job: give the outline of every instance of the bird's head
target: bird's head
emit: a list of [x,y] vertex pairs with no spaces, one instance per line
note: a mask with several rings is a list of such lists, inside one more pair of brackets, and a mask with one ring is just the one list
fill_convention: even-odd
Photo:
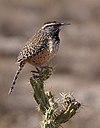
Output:
[[46,32],[47,33],[59,32],[60,31],[62,26],[66,25],[70,25],[70,23],[62,23],[55,21],[50,21],[52,22],[48,22],[44,23],[44,24],[41,29],[41,30]]

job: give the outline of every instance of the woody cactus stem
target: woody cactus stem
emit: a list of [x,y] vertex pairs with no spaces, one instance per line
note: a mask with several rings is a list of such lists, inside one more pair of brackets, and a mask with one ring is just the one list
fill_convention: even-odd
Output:
[[38,105],[39,110],[42,112],[43,116],[43,121],[41,123],[41,128],[58,128],[62,123],[66,123],[71,117],[75,115],[78,109],[80,108],[81,104],[69,93],[70,94],[61,93],[61,98],[59,99],[54,99],[54,95],[49,91],[47,92],[44,91],[44,81],[46,80],[52,75],[53,69],[52,67],[45,67],[40,70],[38,74],[35,74],[35,72],[31,78],[30,77],[30,82],[34,91],[34,98],[36,101]]

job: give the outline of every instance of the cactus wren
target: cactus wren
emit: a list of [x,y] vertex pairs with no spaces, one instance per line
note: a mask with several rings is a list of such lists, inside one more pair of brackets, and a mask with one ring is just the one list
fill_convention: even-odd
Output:
[[[19,74],[22,69],[26,63],[29,63],[36,67],[40,67],[42,66],[52,59],[56,54],[58,50],[60,42],[59,36],[59,32],[61,28],[61,26],[65,25],[65,23],[55,22],[57,21],[54,21],[50,22],[46,22],[38,32],[28,40],[24,46],[21,50],[17,59],[18,65],[18,70],[17,70],[13,80],[12,85],[9,91],[9,93],[10,95],[13,89]],[[66,25],[70,25],[68,24],[70,23],[66,24]]]

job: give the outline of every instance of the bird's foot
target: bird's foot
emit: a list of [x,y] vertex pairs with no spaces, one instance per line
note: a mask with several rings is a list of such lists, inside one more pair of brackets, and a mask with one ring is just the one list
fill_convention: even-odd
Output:
[[35,80],[39,79],[40,69],[36,67],[36,71],[31,71],[32,75],[32,78]]
[[50,77],[54,69],[55,68],[47,66],[43,66],[38,68],[36,66],[36,70],[38,71],[31,71],[33,79],[36,80],[40,79],[40,80],[44,81]]

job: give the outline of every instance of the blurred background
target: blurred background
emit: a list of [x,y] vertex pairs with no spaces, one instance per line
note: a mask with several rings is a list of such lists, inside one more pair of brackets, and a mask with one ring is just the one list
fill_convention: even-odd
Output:
[[85,1],[77,0],[16,0],[0,0],[0,128],[35,128],[40,127],[39,121],[41,120],[41,114],[37,112],[36,108],[36,104],[33,98],[33,91],[29,83],[29,79],[31,75],[30,71],[35,69],[32,66],[27,64],[21,73],[18,80],[15,88],[12,95],[8,96],[8,91],[11,85],[12,80],[18,66],[15,63],[19,52],[24,43],[41,27],[43,23],[48,21],[55,20],[62,22],[70,21],[71,25],[63,28],[60,34],[61,42],[60,49],[55,61],[56,70],[53,75],[50,79],[46,81],[46,90],[51,90],[57,98],[60,92],[73,92],[75,98],[83,104],[80,110],[68,123],[63,125],[63,127],[72,128],[100,128],[100,0],[83,0]]

